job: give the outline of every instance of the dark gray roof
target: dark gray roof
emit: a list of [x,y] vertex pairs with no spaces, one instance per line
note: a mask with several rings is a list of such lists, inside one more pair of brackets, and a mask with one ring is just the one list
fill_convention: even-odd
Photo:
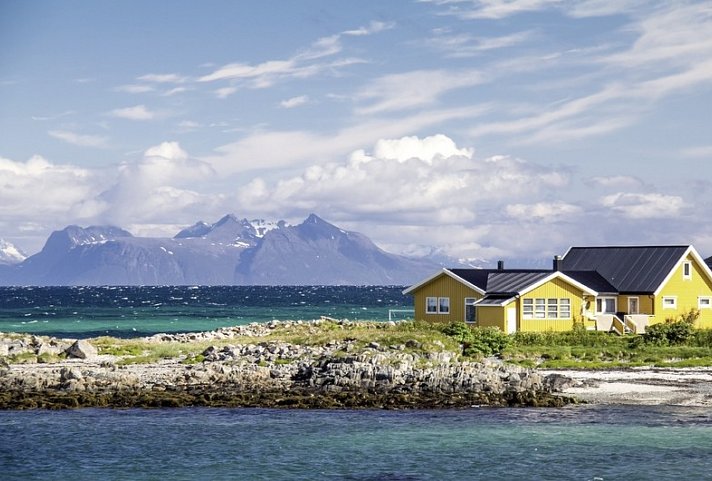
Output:
[[487,295],[475,304],[478,306],[501,306],[504,302],[514,298],[516,296],[506,295]]
[[494,269],[449,269],[452,273],[476,286],[489,294],[504,294],[517,293],[532,284],[552,274],[552,270],[537,270],[515,269],[500,270]]
[[653,293],[660,285],[689,247],[685,246],[630,246],[586,247],[572,247],[563,258],[561,264],[562,271],[596,271],[619,293]]
[[593,271],[562,271],[562,273],[582,284],[599,293],[616,293],[617,289],[597,272]]
[[486,290],[488,294],[494,294],[517,293],[545,278],[551,275],[554,271],[546,271],[542,272],[538,271],[518,272],[500,271],[496,271],[489,274],[487,282],[487,288]]

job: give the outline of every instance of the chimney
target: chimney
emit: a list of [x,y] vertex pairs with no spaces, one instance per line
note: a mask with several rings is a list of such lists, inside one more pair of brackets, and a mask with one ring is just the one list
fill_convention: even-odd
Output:
[[501,271],[504,270],[504,261],[502,260],[498,260],[497,265],[497,270]]
[[561,269],[562,257],[558,255],[555,255],[553,261],[553,270],[556,271],[560,271]]

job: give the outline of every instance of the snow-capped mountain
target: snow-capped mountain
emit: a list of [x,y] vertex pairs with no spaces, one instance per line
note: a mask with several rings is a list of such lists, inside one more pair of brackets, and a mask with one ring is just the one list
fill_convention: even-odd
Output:
[[21,250],[11,243],[3,239],[0,239],[0,265],[11,265],[20,263],[26,259],[27,257]]
[[407,285],[435,272],[441,266],[428,260],[412,258],[386,253],[361,234],[343,230],[312,214],[301,224],[292,227],[284,222],[249,221],[228,215],[213,224],[201,222],[182,230],[174,238],[144,238],[132,236],[129,232],[114,226],[69,227],[51,234],[42,251],[13,266],[5,266],[0,272],[0,285],[225,285],[239,284],[286,285],[322,284],[365,285]]

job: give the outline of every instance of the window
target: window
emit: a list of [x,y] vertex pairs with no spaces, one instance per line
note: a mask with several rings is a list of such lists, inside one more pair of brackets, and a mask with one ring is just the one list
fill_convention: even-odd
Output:
[[522,314],[524,319],[532,319],[534,316],[534,303],[533,299],[524,299],[523,302],[523,310]]
[[712,297],[698,297],[698,309],[708,309],[712,308]]
[[662,300],[663,309],[676,309],[677,307],[677,298],[673,296],[669,296],[667,297],[663,297]]
[[476,299],[474,298],[465,298],[465,322],[472,323],[476,322],[476,305],[475,307]]
[[441,297],[439,298],[438,299],[438,312],[441,314],[446,314],[450,312],[449,305],[449,298],[445,297]]
[[567,298],[560,299],[554,298],[538,298],[534,299],[523,299],[522,308],[522,319],[571,319],[571,300]]
[[562,298],[564,299],[559,299],[559,318],[566,319],[571,319],[571,304],[570,299],[566,298]]
[[449,298],[445,297],[426,297],[426,314],[446,314],[450,312],[449,305]]
[[558,299],[554,298],[549,298],[551,299],[547,299],[547,318],[552,319],[554,319],[558,318]]
[[692,266],[690,261],[685,261],[683,264],[683,279],[688,280],[692,279]]
[[628,314],[639,314],[639,298],[637,297],[629,297],[628,300]]
[[617,311],[617,298],[613,297],[598,297],[596,300],[596,314],[615,314]]
[[433,313],[437,313],[437,298],[435,297],[427,297],[426,300],[426,313],[432,314]]
[[535,298],[535,318],[539,319],[543,319],[546,318],[546,299],[541,298],[537,298],[536,300]]

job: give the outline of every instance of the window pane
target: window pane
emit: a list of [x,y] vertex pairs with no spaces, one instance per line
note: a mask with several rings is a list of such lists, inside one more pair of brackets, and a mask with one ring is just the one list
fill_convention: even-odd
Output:
[[547,318],[552,319],[556,319],[558,316],[558,300],[554,298],[552,298],[547,300]]
[[439,312],[442,313],[449,313],[449,298],[439,298]]
[[426,312],[429,313],[433,313],[437,312],[437,298],[433,297],[427,297],[426,300]]
[[532,318],[534,314],[534,310],[533,301],[532,299],[524,299],[523,302],[523,318],[527,319],[531,319]]
[[535,318],[539,319],[543,319],[546,318],[546,299],[541,298],[537,298],[536,300],[535,298]]
[[559,317],[563,319],[567,319],[571,318],[571,312],[570,299],[566,298],[562,299],[559,299],[560,313]]

